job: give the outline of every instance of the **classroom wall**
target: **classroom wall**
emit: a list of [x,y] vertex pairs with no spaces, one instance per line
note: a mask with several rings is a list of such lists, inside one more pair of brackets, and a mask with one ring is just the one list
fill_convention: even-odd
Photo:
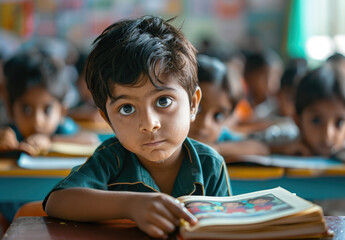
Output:
[[178,16],[175,25],[182,26],[183,31],[194,45],[198,46],[202,39],[211,39],[214,44],[230,50],[247,45],[253,45],[254,42],[268,46],[279,52],[281,50],[284,27],[284,22],[288,1],[284,0],[96,0],[15,0],[0,0],[0,28],[13,32],[19,36],[25,41],[38,36],[56,36],[69,39],[77,45],[83,48],[89,48],[92,41],[106,26],[115,21],[123,18],[139,16],[146,14],[152,14],[167,17]]

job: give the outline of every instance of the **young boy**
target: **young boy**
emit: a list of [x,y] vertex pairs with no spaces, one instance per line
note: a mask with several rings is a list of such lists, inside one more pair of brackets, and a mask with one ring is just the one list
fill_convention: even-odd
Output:
[[64,103],[64,98],[67,91],[66,82],[62,77],[58,65],[49,57],[37,51],[25,51],[17,54],[7,61],[4,66],[4,74],[6,82],[7,97],[9,112],[11,119],[11,124],[5,125],[0,128],[0,151],[21,150],[33,155],[48,151],[50,146],[53,141],[63,141],[94,144],[98,142],[97,135],[90,133],[84,133],[80,132],[75,122],[71,119],[65,116],[66,110]]
[[166,237],[178,227],[181,217],[193,225],[197,221],[174,197],[185,195],[201,195],[230,196],[230,187],[225,164],[221,156],[212,149],[202,144],[187,138],[190,122],[194,121],[201,95],[197,82],[197,68],[194,48],[181,32],[159,17],[145,16],[138,19],[120,21],[109,26],[95,41],[95,46],[88,58],[86,70],[86,81],[101,114],[114,131],[116,138],[111,138],[102,143],[85,164],[72,170],[69,176],[58,184],[46,198],[43,204],[49,216],[78,221],[95,221],[108,219],[129,218],[136,222],[139,228],[153,237]]
[[281,153],[291,155],[317,155],[326,157],[330,157],[335,155],[345,147],[345,71],[338,65],[328,63],[312,71],[302,78],[298,86],[295,99],[295,121],[300,130],[300,138],[296,141],[289,144],[275,147],[271,150],[275,153]]

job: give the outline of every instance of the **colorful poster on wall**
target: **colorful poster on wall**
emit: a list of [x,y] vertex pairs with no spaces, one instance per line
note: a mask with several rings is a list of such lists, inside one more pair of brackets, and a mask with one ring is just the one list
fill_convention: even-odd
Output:
[[4,29],[8,31],[13,32],[24,38],[28,38],[31,37],[34,31],[34,10],[33,1],[27,0],[29,1],[13,1],[7,0],[9,1],[0,1],[0,28]]

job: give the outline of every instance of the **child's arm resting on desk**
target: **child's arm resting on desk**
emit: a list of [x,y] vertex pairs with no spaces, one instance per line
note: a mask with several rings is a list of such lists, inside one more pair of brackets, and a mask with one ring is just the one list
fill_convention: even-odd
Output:
[[241,141],[236,141],[232,142],[230,141],[222,142],[214,144],[209,144],[218,151],[220,155],[221,155],[227,160],[225,161],[229,162],[232,156],[233,157],[244,155],[269,155],[270,153],[269,147],[265,144],[261,142],[253,140],[245,140]]
[[158,193],[119,192],[99,190],[86,188],[71,188],[67,189],[59,190],[53,192],[48,199],[45,210],[48,215],[54,217],[77,221],[98,221],[110,219],[133,219],[141,230],[153,237],[167,237],[168,234],[174,231],[177,226],[179,226],[181,218],[187,221],[192,225],[196,224],[196,218],[187,211],[185,207],[180,204],[179,201],[166,194]]
[[31,155],[35,155],[39,152],[39,151],[40,150],[26,142],[18,142],[15,132],[9,127],[5,127],[0,129],[0,152],[16,151],[25,152]]

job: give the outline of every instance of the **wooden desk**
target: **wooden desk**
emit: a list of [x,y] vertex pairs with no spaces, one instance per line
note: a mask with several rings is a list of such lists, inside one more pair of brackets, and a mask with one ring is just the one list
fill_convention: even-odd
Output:
[[304,169],[286,169],[279,167],[249,166],[233,165],[228,165],[228,168],[233,194],[236,195],[261,190],[272,188],[280,186],[306,199],[311,200],[343,199],[345,199],[345,173],[344,169],[338,170],[329,170],[319,171]]
[[[60,220],[47,217],[20,217],[13,222],[5,234],[3,240],[20,240],[43,239],[47,240],[60,239],[95,239],[99,240],[110,239],[150,239],[148,236],[137,228],[134,223],[125,220],[121,220],[106,224],[88,223],[84,223]],[[326,239],[341,240],[345,239],[345,217],[338,217],[330,216],[325,219],[330,230],[334,231],[334,237]],[[172,234],[169,239],[177,239],[176,234]]]
[[[127,220],[112,221],[111,223],[84,223],[67,221],[46,217],[19,217],[12,223],[2,239],[5,240],[23,240],[42,239],[46,240],[67,239],[81,239],[85,240],[92,239],[102,240],[127,239],[151,239],[145,233],[138,229],[134,223]],[[176,239],[173,235],[170,239]]]
[[[317,200],[345,198],[345,172],[329,173],[331,172],[325,172],[321,174],[308,174],[308,171],[304,170],[304,174],[296,174],[303,170],[294,170],[275,167],[239,166],[233,166],[229,165],[228,169],[231,181],[232,189],[234,194],[239,194],[272,188],[280,186],[293,192],[304,198],[311,200]],[[36,170],[24,169],[17,166],[15,159],[0,159],[0,203],[17,202],[23,203],[26,202],[43,200],[46,195],[53,187],[56,183],[69,174],[70,170]]]

